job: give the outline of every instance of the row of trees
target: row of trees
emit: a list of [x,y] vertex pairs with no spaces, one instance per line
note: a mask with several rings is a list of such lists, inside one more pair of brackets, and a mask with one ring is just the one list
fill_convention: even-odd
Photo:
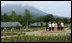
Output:
[[41,22],[47,22],[52,21],[50,22],[55,22],[59,21],[60,22],[64,22],[66,24],[67,23],[71,23],[71,18],[65,18],[61,19],[60,17],[55,18],[52,14],[50,14],[43,16],[37,17],[35,20],[34,17],[30,12],[30,11],[26,9],[25,12],[25,14],[24,15],[20,15],[19,13],[19,15],[15,13],[17,12],[13,11],[12,12],[9,16],[7,13],[5,13],[2,15],[1,16],[1,22],[20,22],[22,25],[27,27],[28,29],[28,25],[34,22],[40,22],[42,24]]
[[42,22],[40,21],[46,22],[50,22],[48,21],[53,22],[64,22],[64,24],[70,24],[71,22],[71,18],[67,18],[65,17],[63,18],[59,17],[55,17],[51,14],[47,14],[49,15],[42,16],[37,18],[37,22],[38,21]]

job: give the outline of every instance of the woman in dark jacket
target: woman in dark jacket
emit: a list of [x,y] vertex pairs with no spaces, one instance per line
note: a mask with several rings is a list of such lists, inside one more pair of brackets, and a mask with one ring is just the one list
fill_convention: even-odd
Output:
[[46,32],[48,28],[48,23],[46,23]]
[[61,25],[59,21],[58,23],[58,30],[62,29],[61,28]]

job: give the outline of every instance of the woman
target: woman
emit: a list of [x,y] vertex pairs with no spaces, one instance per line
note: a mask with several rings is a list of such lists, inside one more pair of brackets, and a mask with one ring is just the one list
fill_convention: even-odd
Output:
[[54,31],[55,24],[53,22],[52,25],[52,31]]
[[61,30],[63,30],[64,25],[62,21],[61,24]]
[[60,30],[61,25],[59,21],[58,24],[58,30]]
[[48,28],[48,23],[46,23],[46,32]]
[[51,31],[51,26],[52,28],[51,23],[51,22],[49,22],[49,31]]

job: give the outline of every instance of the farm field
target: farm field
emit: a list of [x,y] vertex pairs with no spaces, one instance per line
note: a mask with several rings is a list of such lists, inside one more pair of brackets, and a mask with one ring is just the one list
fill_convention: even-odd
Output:
[[5,32],[9,34],[6,34],[2,35],[1,33],[1,42],[70,42],[71,40],[71,30],[69,29],[64,29],[67,31],[63,32],[54,32],[56,33],[53,32],[41,33],[45,30],[32,31],[24,32],[26,31],[22,32],[24,31],[20,32],[22,31],[18,32],[9,33],[11,34],[8,33],[10,32]]
[[65,35],[53,36],[40,36],[28,35],[22,35],[24,36],[19,37],[21,36],[16,37],[12,37],[4,38],[1,39],[1,42],[70,42],[71,40],[71,36],[69,35]]

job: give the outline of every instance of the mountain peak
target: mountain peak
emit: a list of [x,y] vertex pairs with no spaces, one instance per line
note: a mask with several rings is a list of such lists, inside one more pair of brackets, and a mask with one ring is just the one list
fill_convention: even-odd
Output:
[[31,13],[36,16],[41,16],[46,14],[48,14],[40,10],[33,6],[27,5],[23,6],[23,7],[20,5],[6,5],[6,7],[2,6],[4,7],[1,7],[1,11],[3,15],[3,13],[11,14],[12,10],[14,9],[17,14],[19,14],[24,15],[25,13],[25,9],[28,9],[30,12]]

